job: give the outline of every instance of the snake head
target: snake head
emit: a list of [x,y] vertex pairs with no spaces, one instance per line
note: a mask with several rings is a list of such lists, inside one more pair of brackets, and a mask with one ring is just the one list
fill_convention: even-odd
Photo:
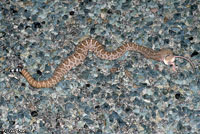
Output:
[[159,52],[161,52],[161,58],[160,56],[161,60],[162,62],[163,60],[164,64],[168,65],[172,65],[173,71],[177,72],[176,71],[175,58],[175,57],[173,53],[170,49],[163,49]]
[[183,56],[175,56],[171,50],[169,49],[162,49],[161,52],[162,52],[161,59],[166,65],[172,65],[173,71],[176,71],[175,59],[177,58],[181,58],[189,62],[192,67],[192,68],[194,71],[195,73],[195,68],[194,64],[190,59]]
[[159,61],[163,61],[166,65],[171,65],[171,63],[174,63],[175,59],[174,55],[172,51],[173,50],[167,49],[161,49],[159,52],[159,57],[160,55],[159,60]]

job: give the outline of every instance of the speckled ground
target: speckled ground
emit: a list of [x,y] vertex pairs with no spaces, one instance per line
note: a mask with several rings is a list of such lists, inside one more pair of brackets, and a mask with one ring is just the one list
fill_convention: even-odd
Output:
[[[196,134],[200,133],[200,56],[200,0],[162,0],[158,1],[148,0],[139,1],[133,0],[31,0],[1,0],[0,5],[0,128],[1,132],[9,132],[14,131],[19,133],[50,134],[48,133],[57,134],[63,133],[68,134],[161,134]],[[190,64],[182,60],[177,59],[178,72],[174,73],[169,66],[150,60],[145,59],[142,55],[132,52],[128,52],[122,57],[114,61],[108,61],[97,58],[94,54],[90,53],[84,63],[68,72],[63,80],[53,88],[37,89],[30,87],[24,78],[18,73],[10,73],[8,69],[15,68],[18,64],[23,64],[37,80],[42,80],[51,76],[53,71],[63,58],[69,56],[73,51],[78,42],[89,36],[94,38],[105,45],[107,50],[113,50],[125,42],[129,41],[155,49],[166,48],[172,48],[175,54],[190,57],[196,66],[196,72],[193,74]]]

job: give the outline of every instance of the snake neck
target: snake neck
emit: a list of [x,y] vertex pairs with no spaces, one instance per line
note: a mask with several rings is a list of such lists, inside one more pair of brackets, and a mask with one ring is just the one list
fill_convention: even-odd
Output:
[[162,56],[163,58],[162,53],[160,53],[160,51],[153,50],[153,49],[138,45],[134,43],[128,43],[127,42],[128,46],[127,50],[131,50],[142,54],[145,58],[152,59],[158,61],[162,61]]

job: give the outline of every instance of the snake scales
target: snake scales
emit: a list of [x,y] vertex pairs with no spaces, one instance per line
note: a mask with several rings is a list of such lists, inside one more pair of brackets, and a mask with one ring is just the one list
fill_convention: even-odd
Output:
[[116,59],[120,57],[127,51],[133,51],[141,53],[145,58],[152,59],[158,61],[162,61],[167,65],[173,65],[173,69],[175,72],[175,58],[182,58],[188,61],[189,61],[193,68],[194,68],[194,66],[192,62],[188,59],[184,57],[180,56],[174,56],[172,51],[169,49],[162,49],[158,51],[142,46],[140,46],[134,43],[127,43],[119,47],[115,50],[110,52],[111,51],[105,51],[104,46],[94,39],[90,38],[89,38],[82,41],[76,46],[75,51],[74,53],[65,59],[58,65],[53,74],[50,78],[46,80],[40,81],[35,80],[26,69],[20,69],[21,74],[22,74],[31,86],[37,88],[46,88],[55,86],[63,77],[70,69],[79,65],[84,61],[87,56],[88,51],[92,51],[98,57],[102,59],[111,60],[112,60]]

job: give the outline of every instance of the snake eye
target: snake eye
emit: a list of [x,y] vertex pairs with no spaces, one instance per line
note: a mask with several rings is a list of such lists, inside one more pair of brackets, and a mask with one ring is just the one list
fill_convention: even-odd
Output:
[[164,57],[166,58],[172,55],[168,54]]

